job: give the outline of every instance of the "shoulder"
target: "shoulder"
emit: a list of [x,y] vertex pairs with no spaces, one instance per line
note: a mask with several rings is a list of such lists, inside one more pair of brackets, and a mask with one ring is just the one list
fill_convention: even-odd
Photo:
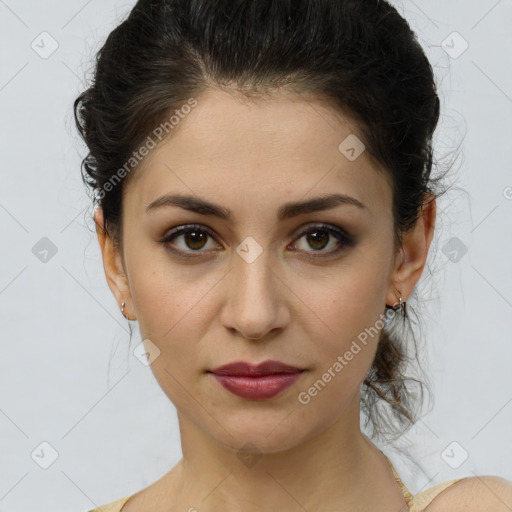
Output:
[[461,479],[447,488],[434,499],[429,506],[425,508],[425,512],[510,512],[512,509],[512,481],[496,476],[475,476]]

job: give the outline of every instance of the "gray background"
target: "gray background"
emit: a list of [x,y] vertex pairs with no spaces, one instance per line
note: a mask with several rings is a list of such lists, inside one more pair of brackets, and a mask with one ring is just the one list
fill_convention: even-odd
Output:
[[[0,0],[0,100],[1,156],[0,219],[0,315],[4,356],[0,360],[0,511],[84,511],[128,495],[154,482],[182,457],[175,411],[148,369],[128,351],[128,328],[106,283],[91,216],[92,210],[80,178],[79,163],[86,153],[77,136],[72,116],[72,102],[83,89],[97,49],[135,3],[107,0],[57,0],[42,2]],[[431,376],[435,400],[433,410],[421,418],[405,438],[423,469],[400,457],[391,447],[383,446],[412,492],[456,476],[495,474],[512,479],[512,387],[510,382],[512,293],[512,150],[511,135],[512,99],[511,42],[512,0],[394,2],[417,33],[435,69],[444,111],[436,137],[438,159],[446,165],[459,143],[463,146],[454,163],[456,186],[439,202],[437,230],[429,262],[417,292],[424,298],[425,367]],[[141,340],[134,323],[133,349]]]

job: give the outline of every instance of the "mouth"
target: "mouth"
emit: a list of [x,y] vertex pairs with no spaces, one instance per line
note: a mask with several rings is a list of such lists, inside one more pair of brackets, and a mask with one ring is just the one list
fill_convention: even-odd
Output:
[[232,363],[219,367],[212,371],[208,371],[224,389],[239,397],[254,400],[263,400],[275,397],[283,392],[299,380],[303,373],[307,370],[285,364],[278,361],[266,361],[258,365],[254,365],[244,362],[240,362]]

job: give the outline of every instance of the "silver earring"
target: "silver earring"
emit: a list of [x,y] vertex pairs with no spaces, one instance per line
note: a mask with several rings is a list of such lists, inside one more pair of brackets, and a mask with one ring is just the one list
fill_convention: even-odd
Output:
[[399,305],[395,306],[391,306],[394,311],[402,310],[402,315],[405,319],[406,315],[406,301],[403,301],[402,298],[401,296],[399,299]]

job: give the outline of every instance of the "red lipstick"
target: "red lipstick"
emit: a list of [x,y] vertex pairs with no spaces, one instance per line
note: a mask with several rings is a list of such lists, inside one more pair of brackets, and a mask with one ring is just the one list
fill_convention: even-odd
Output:
[[259,400],[271,398],[279,394],[292,385],[297,381],[305,370],[276,361],[271,360],[267,360],[255,366],[246,362],[240,361],[221,366],[209,372],[213,374],[216,379],[225,389],[238,396],[248,399]]

